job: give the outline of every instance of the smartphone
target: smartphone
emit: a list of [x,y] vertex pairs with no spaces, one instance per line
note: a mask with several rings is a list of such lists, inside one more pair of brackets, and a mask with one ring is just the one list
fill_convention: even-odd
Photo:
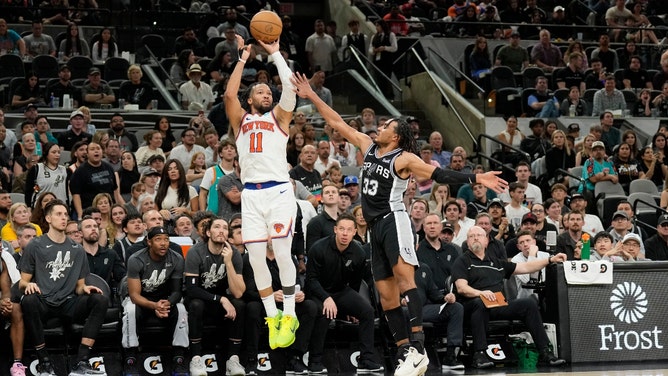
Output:
[[344,144],[340,144],[339,146],[339,150],[343,151],[345,149],[345,145]]

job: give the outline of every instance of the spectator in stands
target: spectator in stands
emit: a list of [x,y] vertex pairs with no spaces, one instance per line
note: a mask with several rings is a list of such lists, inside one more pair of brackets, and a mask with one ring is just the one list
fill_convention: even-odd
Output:
[[570,60],[569,55],[574,52],[579,52],[582,57],[582,62],[580,68],[583,74],[589,67],[589,63],[584,49],[580,40],[574,40],[569,44],[567,49],[563,55],[564,62],[568,68]]
[[60,66],[58,76],[59,80],[53,84],[49,85],[46,89],[48,94],[53,96],[54,98],[58,98],[61,106],[65,106],[63,98],[65,94],[69,95],[73,102],[73,107],[75,108],[79,106],[80,98],[80,90],[73,85],[71,81],[71,72],[69,67],[65,64]]
[[657,89],[662,88],[664,83],[668,80],[668,53],[662,54],[660,62],[661,70],[654,75],[653,80],[653,88]]
[[[185,320],[185,309],[180,302],[182,295],[182,283],[184,267],[184,260],[180,254],[169,249],[169,236],[165,228],[161,226],[157,226],[150,229],[146,238],[148,247],[130,257],[127,263],[128,289],[130,299],[124,301],[123,338],[122,345],[125,351],[124,370],[126,374],[135,375],[139,374],[137,355],[139,341],[136,330],[150,317],[156,318],[168,326],[168,332],[173,334],[172,344],[174,351],[174,371],[184,375],[188,370],[184,356],[189,343],[186,326],[179,323],[181,319]],[[161,278],[156,278],[157,273],[161,273]]]
[[617,54],[615,50],[610,48],[610,40],[608,34],[601,34],[599,38],[599,46],[591,52],[591,59],[598,58],[601,60],[602,64],[606,71],[606,72],[611,74],[615,72],[619,67],[619,60]]
[[123,116],[119,113],[114,113],[110,120],[109,126],[110,128],[108,132],[107,132],[110,138],[115,139],[119,141],[121,150],[126,151],[136,152],[138,148],[138,142],[134,133],[129,132],[125,127]]
[[181,105],[184,110],[210,110],[215,100],[212,90],[210,85],[205,82],[201,81],[203,73],[200,65],[195,63],[190,66],[187,72],[188,77],[190,80],[183,84],[179,89],[181,96]]
[[522,218],[525,214],[530,213],[530,209],[525,206],[524,207],[526,186],[518,182],[514,182],[510,184],[508,191],[509,201],[505,208],[506,215],[510,223],[516,228],[520,227]]
[[231,74],[233,69],[236,62],[232,57],[232,53],[228,50],[224,49],[215,55],[214,59],[210,62],[206,68],[206,73],[210,75],[211,79],[218,83],[224,85]]
[[314,167],[317,156],[315,147],[311,145],[305,145],[302,149],[300,160],[300,164],[298,166],[294,166],[290,171],[290,177],[302,183],[310,193],[315,195],[319,202],[322,191],[322,180],[319,172]]
[[[566,254],[569,260],[579,260],[580,258],[582,243],[581,239],[584,232],[583,230],[584,222],[584,216],[583,212],[577,211],[571,211],[568,216],[568,228],[562,233],[557,236],[556,252],[557,252]],[[573,197],[584,200],[582,196],[577,194]]]
[[622,142],[618,147],[615,154],[613,155],[612,160],[618,175],[619,183],[628,195],[630,184],[633,180],[644,178],[644,174],[637,159],[635,157],[631,150],[631,145]]
[[650,259],[646,259],[642,251],[642,241],[637,234],[628,233],[609,251],[605,253],[601,259],[603,260],[615,262],[651,261]]
[[538,23],[545,24],[547,23],[547,15],[545,11],[537,6],[537,0],[527,0],[526,2],[526,6],[523,10],[523,12],[527,18],[531,18],[535,12],[538,12],[540,16],[540,22]]
[[632,111],[632,115],[636,117],[648,117],[652,116],[652,109],[655,107],[651,99],[651,89],[642,89],[638,94],[638,98]]
[[47,55],[56,56],[56,47],[53,38],[49,35],[43,33],[43,24],[41,20],[33,20],[32,25],[32,34],[27,35],[23,39],[27,48],[27,54],[34,58],[39,55]]
[[574,86],[578,87],[581,92],[584,92],[586,88],[584,75],[582,67],[583,57],[584,55],[578,52],[571,52],[569,56],[569,61],[568,65],[557,73],[556,81],[559,89],[570,88]]
[[103,64],[108,58],[113,57],[119,57],[118,47],[112,34],[110,28],[105,27],[100,30],[99,39],[93,45],[91,49],[91,57],[94,63],[99,64]]
[[[571,27],[572,21],[566,16],[565,9],[563,6],[558,5],[553,8],[552,16],[548,23],[555,26],[551,27],[552,34],[555,38],[567,41],[571,39],[573,35],[573,31]],[[568,62],[567,58],[565,58],[565,62]]]
[[138,166],[143,170],[148,166],[148,161],[151,156],[156,155],[162,155],[164,158],[164,153],[160,147],[163,141],[163,138],[160,132],[156,130],[151,130],[144,135],[145,145],[140,147],[135,154],[137,159]]
[[293,30],[291,17],[287,15],[282,16],[283,27],[280,39],[280,44],[281,48],[285,48],[289,59],[298,61],[301,66],[305,63],[304,58],[304,43],[300,35]]
[[50,127],[49,125],[47,116],[43,115],[39,115],[36,119],[36,129],[34,133],[36,140],[44,146],[49,142],[57,144],[57,140],[50,131]]
[[85,132],[84,115],[80,110],[74,110],[70,115],[70,125],[72,125],[71,129],[60,133],[58,137],[58,143],[62,150],[71,150],[75,143],[82,141],[90,142],[92,139],[92,135]]
[[237,22],[237,17],[238,17],[236,9],[232,7],[226,9],[224,14],[226,22],[221,23],[217,28],[219,36],[224,36],[224,32],[228,27],[232,26],[234,29],[236,34],[239,34],[244,40],[248,40],[251,36],[247,28],[243,25]]
[[71,57],[80,55],[83,56],[91,56],[88,44],[84,39],[79,36],[79,27],[75,22],[70,22],[67,27],[67,37],[62,40],[58,49],[59,57],[62,52],[62,59],[66,61]]
[[106,193],[112,196],[117,203],[123,204],[124,200],[121,196],[113,168],[107,164],[102,162],[102,149],[100,145],[95,143],[89,143],[87,153],[88,158],[86,162],[74,171],[71,177],[70,183],[70,188],[72,195],[73,207],[75,208],[78,218],[82,218],[83,210],[92,205],[93,199],[98,193]]
[[476,38],[475,46],[469,57],[471,69],[471,77],[482,86],[482,88],[488,91],[490,87],[489,75],[491,72],[492,65],[488,48],[487,39],[480,36]]
[[154,126],[154,129],[159,131],[162,136],[162,143],[160,147],[165,154],[167,157],[171,151],[176,145],[176,141],[171,128],[171,124],[169,120],[166,116],[162,116],[157,119]]
[[[640,52],[634,40],[627,40],[625,43],[624,48],[619,51],[617,51],[618,55],[618,59],[620,63],[620,66],[627,67],[630,61],[631,56],[640,55]],[[649,77],[650,81],[653,77]]]
[[[555,68],[564,66],[563,58],[561,52],[558,47],[557,47],[551,43],[551,33],[546,29],[542,29],[539,34],[540,40],[532,49],[531,57],[531,61],[546,72],[552,72]],[[529,0],[532,1],[536,0]]]
[[515,23],[519,24],[528,22],[529,18],[524,14],[521,8],[518,0],[510,0],[505,8],[500,13],[500,17],[502,22],[507,23]]
[[1,18],[0,19],[0,45],[7,53],[21,56],[25,56],[27,54],[26,43],[17,32],[12,29],[8,29],[6,20]]
[[645,241],[644,244],[646,250],[645,257],[655,261],[663,261],[668,260],[668,214],[663,214],[658,217],[657,224],[657,233]]
[[[527,230],[523,230],[518,233],[517,240],[517,247],[519,251],[510,261],[517,264],[537,260],[544,260],[550,258],[550,254],[539,250],[534,234]],[[523,286],[533,280],[540,282],[544,281],[545,277],[545,273],[544,268],[536,272],[529,274],[513,275],[513,281],[516,285],[517,295],[516,299],[529,298],[538,298],[533,289],[522,288]]]
[[615,5],[609,8],[605,13],[606,24],[610,27],[609,31],[609,35],[612,39],[613,42],[619,42],[623,41],[622,36],[627,32],[623,28],[626,24],[627,19],[633,19],[633,15],[631,11],[625,7],[626,0],[615,0]]
[[398,36],[405,36],[408,32],[409,26],[405,18],[400,9],[398,5],[393,5],[390,10],[390,12],[384,15],[383,19],[387,24],[391,32]]
[[[310,84],[315,93],[326,103],[330,106],[332,105],[333,101],[331,92],[328,88],[324,87],[325,77],[325,72],[321,70],[321,71],[314,72],[312,76],[309,81]],[[311,101],[307,99],[298,97],[297,108],[311,104]]]
[[659,116],[664,117],[668,116],[668,82],[664,82],[661,93],[654,98],[652,102],[653,107],[657,109],[659,113]]
[[[204,153],[205,149],[201,146],[195,144],[196,130],[193,128],[186,128],[181,134],[181,144],[173,148],[170,154],[170,158],[179,160],[181,162],[181,166],[189,166],[193,156],[195,153],[200,152]],[[185,180],[185,174],[184,177]]]
[[602,129],[601,142],[602,140],[606,147],[606,155],[613,155],[613,149],[619,144],[621,139],[621,135],[619,129],[613,126],[614,120],[613,114],[609,111],[605,111],[599,116]]
[[557,177],[557,169],[562,169],[567,171],[571,168],[575,166],[575,153],[568,145],[566,141],[566,136],[564,132],[560,130],[556,130],[552,135],[552,147],[546,154],[546,158],[545,158],[547,173],[549,177]]
[[369,52],[373,62],[376,66],[387,78],[378,77],[378,82],[385,97],[390,100],[394,100],[394,90],[388,78],[391,79],[392,75],[394,60],[394,56],[397,49],[397,42],[396,35],[389,29],[389,25],[384,20],[379,20],[375,22],[376,32],[372,37],[368,52]]
[[47,106],[43,97],[42,89],[39,84],[39,78],[31,72],[28,72],[27,76],[22,84],[16,88],[11,99],[11,107],[14,109],[19,109],[25,106],[30,105],[35,107],[40,106]]
[[562,116],[570,116],[570,107],[575,105],[575,116],[589,116],[592,110],[590,105],[580,97],[581,91],[577,86],[572,86],[569,91],[568,97],[563,100],[560,105],[560,112]]
[[176,61],[172,65],[170,69],[170,77],[177,85],[187,80],[188,78],[186,73],[191,65],[195,63],[196,59],[194,52],[190,49],[183,49],[179,54]]
[[520,72],[529,65],[529,55],[526,49],[519,44],[520,40],[520,36],[519,32],[515,31],[511,33],[511,38],[510,43],[500,48],[496,56],[495,62],[494,66],[507,66],[515,72]]
[[338,161],[341,166],[357,166],[356,155],[356,149],[354,145],[346,141],[340,133],[335,129],[334,129],[330,138],[330,151],[329,155],[333,158]]
[[594,58],[592,56],[591,63],[591,72],[587,73],[585,77],[585,83],[587,89],[603,89],[605,82],[606,72],[601,61],[598,57]]
[[[508,306],[489,309],[485,307],[483,302],[479,297],[483,295],[492,301],[497,300],[493,291],[501,291],[503,286],[503,279],[515,274],[523,274],[535,272],[554,262],[562,262],[566,261],[566,255],[560,253],[545,260],[536,260],[517,264],[503,260],[487,254],[487,248],[488,244],[487,235],[481,227],[473,226],[467,234],[467,241],[470,251],[455,261],[452,270],[452,278],[455,282],[460,297],[465,310],[465,315],[469,316],[474,337],[473,343],[474,351],[472,364],[474,368],[489,368],[495,365],[486,355],[484,351],[487,347],[487,327],[490,319],[504,319],[520,317],[529,328],[539,352],[538,363],[552,366],[560,366],[565,364],[564,360],[555,357],[548,348],[549,342],[542,323],[536,302],[532,299],[521,299],[511,300]],[[491,268],[492,264],[495,268],[502,266],[501,270]],[[481,283],[484,279],[488,283]]]
[[[465,11],[454,19],[455,24],[453,25],[454,31],[458,33],[459,37],[472,37],[477,36],[480,32],[482,27],[481,25],[477,25],[478,21],[478,14],[477,16],[478,9],[475,4],[469,4],[465,9]],[[457,23],[462,22],[462,25]]]
[[[588,191],[593,192],[595,187],[595,184],[600,181],[610,181],[616,185],[618,182],[618,176],[613,164],[605,159],[605,144],[601,141],[595,141],[592,145],[592,157],[585,161],[582,173],[582,177],[585,181],[584,185]],[[580,185],[578,192],[582,194],[584,186]],[[571,207],[573,203],[573,200],[571,200]]]
[[141,176],[138,170],[135,154],[129,151],[123,151],[121,155],[121,167],[116,172],[116,178],[118,182],[120,193],[124,199],[124,201],[129,201],[131,195],[133,183],[134,184],[139,181]]
[[182,164],[177,159],[170,159],[165,164],[157,190],[155,201],[157,208],[165,218],[174,217],[183,214],[190,214],[199,210],[199,203],[196,190],[186,182],[186,172]]
[[206,47],[197,37],[195,31],[193,27],[189,26],[183,29],[183,34],[178,38],[176,40],[174,48],[174,53],[178,55],[182,51],[185,49],[189,49],[193,51],[197,57],[202,57],[206,56]]
[[64,0],[48,0],[50,1],[45,1],[39,4],[43,23],[46,25],[52,24],[53,25],[66,25],[72,21],[69,17],[68,3]]
[[15,252],[21,251],[17,231],[20,227],[31,223],[34,226],[38,236],[42,236],[42,229],[36,224],[30,222],[30,213],[26,204],[22,202],[12,203],[8,213],[7,222],[1,229],[0,233],[2,236],[2,240],[11,244]]
[[[651,180],[656,185],[659,192],[661,192],[662,199],[661,203],[661,207],[664,208],[668,206],[668,199],[664,200],[664,185],[665,177],[668,176],[668,167],[660,157],[659,159],[659,153],[657,153],[649,146],[644,148],[639,152],[640,164],[639,166],[641,170],[645,174],[645,178]],[[667,204],[663,205],[664,201]]]
[[455,0],[453,5],[449,7],[447,11],[447,16],[443,20],[447,22],[454,21],[456,18],[465,13],[470,4],[469,0]]
[[230,52],[233,63],[239,59],[238,46],[236,39],[236,34],[233,26],[228,26],[224,31],[222,36],[224,39],[215,45],[214,52],[217,56],[222,50],[226,50]]
[[525,135],[518,129],[518,122],[516,116],[509,116],[506,120],[506,129],[498,134],[496,138],[504,144],[510,145],[519,149],[521,142],[525,139]]
[[491,5],[486,8],[485,12],[482,12],[478,17],[478,21],[485,24],[480,26],[480,31],[475,35],[481,34],[488,38],[499,39],[502,37],[502,27],[500,24],[500,19],[497,13],[497,8]]
[[634,55],[629,57],[628,65],[623,74],[623,81],[624,89],[640,89],[645,88],[652,89],[652,83],[651,78],[645,69],[642,69],[642,64],[641,59],[638,55]]
[[[592,116],[604,115],[604,111],[625,110],[626,108],[626,102],[623,93],[615,87],[616,84],[614,74],[608,73],[605,77],[605,84],[604,88],[597,91],[594,96],[593,105]],[[616,143],[608,146],[610,147],[616,145]],[[611,113],[609,117],[613,117]]]
[[134,104],[138,105],[139,109],[152,109],[151,101],[154,97],[153,92],[153,87],[146,82],[142,81],[143,74],[140,65],[133,64],[128,69],[127,76],[128,74],[128,80],[121,85],[119,95],[119,99],[124,99],[127,104]]
[[549,141],[544,138],[543,135],[545,128],[545,123],[543,119],[536,118],[531,120],[529,123],[529,127],[533,133],[521,140],[520,149],[530,155],[532,159],[536,159],[545,155],[550,148]]
[[81,88],[81,96],[85,105],[91,108],[102,108],[100,106],[114,103],[116,99],[114,92],[108,84],[102,82],[101,77],[101,73],[98,68],[92,67],[88,73],[88,83]]
[[432,159],[438,162],[441,167],[444,168],[450,165],[450,161],[452,153],[448,151],[443,149],[443,138],[440,132],[434,130],[429,137],[429,144],[433,147],[432,155]]
[[312,73],[321,70],[329,73],[333,71],[336,48],[335,42],[332,37],[325,33],[325,25],[323,20],[319,19],[315,21],[314,27],[315,32],[307,38],[305,45],[305,50],[308,56],[309,69]]

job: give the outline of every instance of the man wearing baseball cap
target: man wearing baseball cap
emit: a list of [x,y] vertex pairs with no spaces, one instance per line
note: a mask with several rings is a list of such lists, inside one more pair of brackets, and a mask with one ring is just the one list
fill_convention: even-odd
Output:
[[657,224],[657,230],[656,234],[647,239],[644,243],[645,249],[645,257],[649,259],[657,261],[668,260],[668,214],[663,214],[658,217]]
[[83,86],[81,90],[81,96],[85,105],[91,108],[101,108],[102,105],[110,105],[116,101],[115,94],[108,84],[102,83],[100,70],[94,66],[88,73],[88,79],[89,83]]
[[62,151],[65,150],[70,152],[74,144],[80,141],[90,142],[93,136],[86,132],[85,131],[86,126],[83,112],[76,110],[71,112],[69,119],[70,121],[71,129],[68,130],[59,134],[58,139],[58,143]]
[[80,101],[79,95],[80,93],[78,89],[71,83],[71,71],[68,65],[65,64],[60,67],[58,75],[59,80],[53,84],[47,86],[46,93],[53,93],[54,98],[59,98],[59,102],[62,108],[67,108],[68,104],[64,104],[63,97],[67,93],[73,101],[73,105],[72,108],[77,108]]
[[353,175],[345,176],[343,184],[348,191],[350,196],[351,204],[351,208],[361,204],[361,196],[359,190],[359,178]]
[[[592,158],[586,160],[582,170],[582,177],[585,181],[586,190],[593,194],[595,188],[595,184],[601,181],[609,181],[615,184],[618,184],[618,178],[616,170],[613,164],[605,159],[606,153],[605,144],[601,141],[596,141],[592,143]],[[579,186],[578,193],[583,193],[583,185]]]
[[615,245],[612,250],[605,255],[602,259],[604,260],[616,262],[652,261],[645,258],[640,251],[641,249],[642,242],[638,234],[633,233],[629,233],[625,235],[620,244]]
[[585,209],[587,208],[588,202],[584,195],[576,193],[571,196],[570,205],[572,212],[579,212],[583,215],[583,220],[582,231],[592,234],[595,234],[605,229],[600,219],[597,215],[591,214],[586,213]]
[[488,203],[487,211],[491,218],[491,225],[490,236],[503,242],[507,241],[515,236],[515,228],[510,222],[506,215],[504,202],[499,198],[494,198]]
[[[536,244],[540,252],[546,252],[547,250],[546,244],[543,240],[535,238],[536,228],[538,220],[535,214],[530,212],[523,215],[518,233],[518,234],[523,231],[528,231],[534,238]],[[513,258],[522,251],[518,247],[519,236],[515,238],[511,239],[505,243],[506,253],[508,258]]]

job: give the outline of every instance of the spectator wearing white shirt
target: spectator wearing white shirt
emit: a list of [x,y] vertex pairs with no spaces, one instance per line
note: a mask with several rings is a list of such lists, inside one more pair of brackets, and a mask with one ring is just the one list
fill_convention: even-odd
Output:
[[335,165],[342,166],[337,159],[330,157],[330,142],[323,140],[318,142],[317,154],[318,154],[314,167],[323,177],[326,171],[332,166]]
[[211,86],[201,80],[203,73],[201,66],[198,64],[192,64],[188,70],[187,75],[190,80],[179,87],[179,91],[182,97],[181,102],[182,108],[185,110],[210,110],[215,100]]
[[195,153],[200,152],[204,153],[205,149],[201,146],[195,144],[196,136],[196,132],[194,128],[187,128],[182,132],[181,137],[182,143],[173,148],[170,154],[170,158],[179,160],[183,166],[189,166],[193,156]]
[[[517,236],[517,248],[521,251],[510,260],[515,263],[522,263],[542,259],[548,259],[551,255],[546,252],[540,251],[536,244],[536,240],[530,231],[526,230],[521,230]],[[521,286],[532,280],[536,280],[539,282],[544,279],[545,273],[544,268],[543,268],[536,272],[528,274],[517,274],[512,276],[517,287],[517,299],[531,297],[537,297],[533,289],[526,289]]]

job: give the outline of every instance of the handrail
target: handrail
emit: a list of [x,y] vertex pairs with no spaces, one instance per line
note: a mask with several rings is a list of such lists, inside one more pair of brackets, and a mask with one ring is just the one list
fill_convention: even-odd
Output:
[[[356,3],[353,1],[352,0],[350,6],[358,6],[360,5],[356,5],[360,3],[367,9],[371,12],[373,16],[377,17],[378,19],[382,19],[382,17],[370,6],[366,0],[359,1],[361,2]],[[367,20],[369,16],[370,15],[366,15]]]
[[[357,57],[358,63],[364,67],[364,64],[362,64],[361,59],[363,59],[373,67],[376,72],[380,73],[381,77],[387,81],[396,89],[401,93],[403,92],[403,89],[392,81],[391,78],[386,75],[370,60],[365,56],[357,51],[357,49],[352,46],[348,46],[348,49]],[[371,77],[370,72],[365,68],[365,72]],[[377,89],[378,87],[374,80],[374,85]],[[380,89],[379,90],[380,93]]]
[[178,86],[177,85],[173,80],[170,74],[164,68],[160,62],[160,61],[152,51],[148,45],[144,45],[143,47],[148,51],[151,57],[155,63],[159,66],[161,71],[165,74],[167,78],[172,85],[172,86],[178,90]]
[[504,162],[490,156],[478,153],[476,156],[478,159],[478,164],[480,164],[480,160],[481,158],[495,163],[501,167],[501,168],[509,171],[515,174],[516,170],[516,169],[508,165],[508,163],[504,163]]
[[558,174],[555,176],[562,176],[564,175],[569,177],[580,181],[581,183],[585,181],[581,176],[576,176],[578,175],[573,174],[569,171],[559,168],[555,171]]
[[[482,133],[478,135],[478,145],[482,145],[481,138],[485,138],[494,142],[500,145],[504,148],[506,148],[516,152],[517,153],[525,155],[528,160],[532,163],[533,159],[530,154],[522,150],[511,145],[505,143],[494,137]],[[478,154],[483,150],[475,149],[474,149]]]
[[461,71],[454,65],[448,61],[430,47],[425,47],[440,59],[440,60],[444,62],[448,65],[458,74],[462,77],[463,77],[471,84],[477,89],[477,91],[483,94],[484,98],[486,93],[487,92],[478,85],[465,73]]
[[[667,211],[659,206],[654,202],[651,203],[643,200],[644,199],[636,199],[633,205],[633,213],[637,213],[638,204],[641,203],[649,207],[653,208],[657,210],[657,212],[661,212],[664,214],[668,214],[668,211]],[[634,215],[633,222],[635,223],[639,223],[649,228],[656,230],[656,227],[650,224],[643,221],[637,220],[639,219],[635,216]]]
[[366,66],[362,61],[358,52],[357,49],[352,46],[349,46],[346,48],[350,50],[352,55],[364,71],[365,75],[366,75],[370,82],[374,87],[377,92],[381,92],[381,91],[375,80],[371,74],[368,70]]
[[[157,76],[152,79],[156,80],[155,85],[158,90],[170,105],[173,110],[177,110],[181,109],[181,108],[177,100],[175,100],[169,92],[164,86]],[[144,46],[149,53],[154,62],[159,66],[162,72],[166,74],[167,78],[174,88],[178,91],[178,87],[171,77],[166,71],[160,62],[158,58],[154,54],[148,45]]]
[[423,59],[419,55],[415,49],[416,48],[411,48],[410,50],[416,58],[419,63],[427,74],[441,95],[441,99],[445,101],[445,104],[453,109],[452,111],[473,143],[474,150],[478,148],[479,144],[475,137],[468,128],[465,123],[463,119],[458,112],[454,107],[450,101],[447,95],[443,90],[438,83],[431,70],[427,66]]
[[410,45],[398,58],[394,60],[393,65],[396,65],[405,55],[419,43],[420,43],[420,39],[418,38],[415,42]]

